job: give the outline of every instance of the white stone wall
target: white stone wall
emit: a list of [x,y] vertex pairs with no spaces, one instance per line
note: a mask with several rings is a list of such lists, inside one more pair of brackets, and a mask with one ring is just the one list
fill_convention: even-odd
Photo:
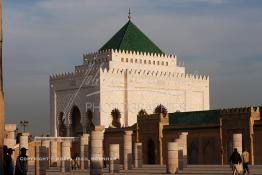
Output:
[[[118,108],[122,115],[121,122],[123,126],[135,124],[136,120],[136,116],[139,110],[143,108],[149,113],[152,113],[154,109],[158,104],[162,104],[167,107],[168,112],[205,110],[209,110],[209,78],[206,76],[196,76],[185,74],[185,68],[177,66],[177,59],[175,55],[158,55],[143,53],[113,51],[109,51],[93,53],[84,55],[83,64],[75,67],[75,72],[50,76],[50,101],[51,135],[56,135],[56,118],[60,112],[68,113],[72,106],[76,105],[81,110],[81,117],[85,117],[85,113],[88,107],[94,111],[94,123],[98,125],[103,125],[107,127],[111,124],[112,119],[110,114],[113,108]],[[72,103],[68,104],[73,95],[75,97]]]

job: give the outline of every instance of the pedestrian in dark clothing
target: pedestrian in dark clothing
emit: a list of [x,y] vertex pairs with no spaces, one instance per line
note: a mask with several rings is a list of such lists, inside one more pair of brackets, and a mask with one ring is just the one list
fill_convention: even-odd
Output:
[[4,159],[3,163],[4,175],[8,174],[7,167],[7,162],[8,152],[8,148],[5,144],[3,147],[3,159]]
[[14,171],[13,160],[12,159],[12,155],[14,150],[11,148],[8,149],[8,154],[6,160],[7,175],[13,175]]
[[236,148],[235,147],[234,151],[230,157],[230,162],[233,166],[232,167],[233,175],[237,174],[236,173],[240,174],[239,165],[242,161],[241,157]]
[[27,157],[26,153],[27,149],[25,148],[21,148],[20,151],[20,155],[17,157],[15,171],[15,175],[27,175],[28,167]]

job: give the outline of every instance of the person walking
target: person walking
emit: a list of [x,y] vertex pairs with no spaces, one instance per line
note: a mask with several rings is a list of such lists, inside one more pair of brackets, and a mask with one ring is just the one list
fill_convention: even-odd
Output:
[[248,165],[250,157],[249,159],[249,153],[246,148],[243,150],[242,156],[243,164],[244,175],[245,173],[246,175],[246,171],[249,175],[249,169]]
[[230,162],[232,165],[232,167],[233,175],[236,175],[236,173],[239,174],[241,173],[242,166],[240,166],[240,164],[242,161],[241,157],[237,150],[237,148],[234,148],[234,150],[231,156],[230,157]]
[[26,154],[27,149],[25,148],[21,148],[20,151],[20,155],[17,157],[15,171],[15,175],[27,175],[28,167],[27,155]]
[[14,150],[12,148],[8,148],[7,154],[8,153],[6,160],[7,175],[13,175],[14,171],[14,167],[13,163],[12,156]]
[[8,174],[7,167],[8,152],[8,148],[5,144],[3,147],[3,159],[4,159],[3,163],[4,175]]

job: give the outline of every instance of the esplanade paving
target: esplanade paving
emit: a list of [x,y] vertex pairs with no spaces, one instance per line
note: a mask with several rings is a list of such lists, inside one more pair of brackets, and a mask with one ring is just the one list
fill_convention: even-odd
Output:
[[[232,172],[229,166],[230,165],[188,165],[188,167],[183,170],[178,172],[178,175],[228,175],[232,175]],[[157,175],[161,175],[166,174],[166,170],[165,166],[157,165],[143,165],[143,167],[141,168],[135,168],[131,170],[125,171],[120,169],[120,173],[114,173],[112,174],[121,175],[125,175],[123,174],[132,175],[152,175],[150,174]],[[59,169],[57,168],[51,168],[45,173],[48,175],[63,175],[61,174],[70,175],[90,175],[89,171],[84,170],[73,170],[70,172],[65,173],[61,173]],[[256,175],[261,175],[262,173],[262,166],[258,165],[254,166],[250,166],[251,172],[251,174]],[[35,171],[33,166],[32,165],[29,169],[28,175],[33,175]],[[110,175],[109,170],[108,168],[104,168],[103,173],[105,175]]]

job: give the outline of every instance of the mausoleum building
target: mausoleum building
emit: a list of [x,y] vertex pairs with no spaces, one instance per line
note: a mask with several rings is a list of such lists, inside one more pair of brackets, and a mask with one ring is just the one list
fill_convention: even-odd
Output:
[[[151,114],[157,105],[162,104],[171,112],[182,111],[180,112],[190,111],[209,110],[209,77],[204,75],[192,75],[187,73],[185,67],[178,65],[177,56],[173,54],[166,54],[154,43],[130,20],[107,42],[96,52],[83,55],[83,63],[75,67],[73,72],[54,74],[50,76],[50,110],[51,132],[51,136],[77,136],[89,130],[92,125],[103,125],[106,127],[114,127],[113,120],[111,113],[115,109],[119,110],[121,117],[119,122],[122,127],[132,126],[137,120],[137,114],[143,108]],[[61,122],[64,126],[61,128]],[[89,117],[86,113],[89,112]]]

